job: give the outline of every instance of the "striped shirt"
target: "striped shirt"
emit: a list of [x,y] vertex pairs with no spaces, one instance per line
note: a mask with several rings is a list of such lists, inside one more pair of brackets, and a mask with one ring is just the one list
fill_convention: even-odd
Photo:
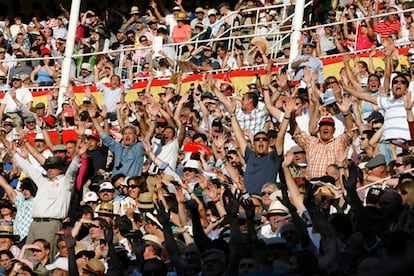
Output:
[[391,96],[389,97],[378,97],[377,102],[380,110],[384,110],[384,122],[383,129],[382,140],[397,139],[401,139],[410,140],[410,135],[405,108],[404,107],[404,98],[400,97],[399,99],[395,99]]
[[386,38],[393,32],[398,34],[401,26],[400,22],[397,20],[395,20],[391,23],[387,22],[389,21],[384,20],[376,25],[374,31],[377,33],[382,37],[380,38]]

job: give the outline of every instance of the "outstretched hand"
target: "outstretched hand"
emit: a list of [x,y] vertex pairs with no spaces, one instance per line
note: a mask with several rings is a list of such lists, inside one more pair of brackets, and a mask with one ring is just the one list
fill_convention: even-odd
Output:
[[169,226],[170,222],[170,211],[165,209],[163,204],[162,201],[158,201],[157,203],[158,203],[156,207],[155,208],[157,212],[157,216],[159,221],[162,225],[165,228]]
[[347,179],[343,174],[342,179],[342,181],[344,186],[347,191],[352,191],[356,189],[357,181],[357,168],[355,164],[353,163],[352,162],[349,166],[349,176]]

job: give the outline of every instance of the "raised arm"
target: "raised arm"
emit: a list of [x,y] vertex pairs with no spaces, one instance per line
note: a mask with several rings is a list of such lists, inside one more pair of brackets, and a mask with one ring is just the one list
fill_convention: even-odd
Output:
[[3,176],[0,175],[0,186],[4,191],[7,195],[9,199],[12,204],[15,204],[16,200],[16,197],[17,193],[13,188],[6,180]]

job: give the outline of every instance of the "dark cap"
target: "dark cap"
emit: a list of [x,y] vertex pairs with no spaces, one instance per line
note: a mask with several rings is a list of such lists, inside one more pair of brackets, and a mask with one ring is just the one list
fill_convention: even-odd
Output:
[[377,111],[373,111],[366,119],[365,117],[365,121],[369,122],[373,120],[384,122],[384,118],[382,114],[381,113]]
[[25,121],[25,122],[29,123],[36,122],[36,118],[35,120],[34,116],[30,116],[26,118]]
[[42,102],[40,102],[35,105],[35,109],[41,109],[45,108],[45,104]]
[[65,164],[63,160],[59,157],[56,157],[55,156],[47,158],[43,166],[46,170],[48,169],[52,169],[54,168],[59,169],[63,169],[63,168]]
[[380,154],[376,156],[369,160],[365,166],[365,168],[369,169],[370,170],[382,165],[385,166],[386,164],[385,158],[384,155]]
[[222,2],[218,7],[218,9],[222,9],[220,8],[225,7],[230,8],[230,4],[227,2]]
[[310,47],[316,48],[316,47],[315,43],[311,42],[305,42],[303,45],[303,47],[308,46],[312,46]]
[[383,190],[379,188],[375,188],[376,187],[369,189],[369,190],[366,197],[366,203],[373,204],[377,204],[379,201],[382,194]]
[[216,97],[212,94],[214,93],[210,92],[206,91],[208,92],[204,92],[201,97],[201,99],[207,98],[210,99],[214,99],[215,101]]
[[52,152],[60,151],[64,152],[62,151],[67,151],[67,150],[66,146],[62,144],[57,144],[59,145],[55,145],[52,149]]

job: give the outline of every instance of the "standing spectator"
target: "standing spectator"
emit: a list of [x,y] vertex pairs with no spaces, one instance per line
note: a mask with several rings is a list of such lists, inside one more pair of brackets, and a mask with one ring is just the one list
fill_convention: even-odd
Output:
[[190,25],[191,28],[194,32],[196,24],[199,23],[203,25],[208,25],[208,20],[205,16],[205,11],[202,7],[198,7],[195,9],[195,13],[196,17],[195,18],[191,20]]
[[[47,159],[43,165],[48,174],[44,176],[38,171],[33,169],[33,166],[26,160],[27,156],[27,152],[21,151],[18,155],[15,150],[11,149],[10,155],[13,156],[15,162],[18,167],[35,182],[38,188],[38,193],[34,201],[32,216],[33,220],[28,233],[27,243],[30,244],[40,237],[48,241],[53,245],[51,256],[54,256],[56,252],[57,237],[56,232],[60,231],[62,226],[62,220],[67,216],[71,192],[76,180],[76,174],[80,165],[80,161],[78,155],[73,159],[65,174],[63,174],[63,169],[65,165],[64,161],[58,157],[51,157]],[[87,148],[84,146],[79,149],[78,154],[84,154]]]
[[375,19],[374,22],[374,31],[380,35],[381,39],[388,38],[388,37],[391,33],[395,33],[398,37],[400,30],[401,25],[399,19],[398,21],[397,14],[393,12],[397,12],[397,9],[394,7],[388,7],[387,9],[387,13],[394,13],[387,16],[385,20],[382,21],[377,24],[375,24]]
[[20,187],[20,191],[14,189],[1,175],[0,177],[0,187],[4,190],[8,197],[11,203],[16,206],[17,211],[16,216],[14,222],[14,234],[19,235],[20,237],[20,242],[24,244],[29,231],[29,227],[33,220],[32,215],[33,202],[37,192],[37,188],[31,179],[27,178],[21,181]]
[[74,85],[78,86],[83,85],[91,85],[94,80],[94,76],[92,73],[92,69],[90,64],[88,63],[82,63],[81,67],[80,76],[76,78],[72,78],[71,81]]
[[9,117],[13,119],[16,125],[21,126],[22,124],[22,118],[23,114],[28,112],[31,109],[33,101],[33,97],[30,91],[26,88],[22,88],[22,81],[21,76],[17,75],[12,77],[12,87],[6,94],[3,99],[2,103],[0,107],[0,122],[3,117],[3,113],[6,112]]
[[176,16],[177,24],[173,29],[171,35],[174,43],[181,43],[189,41],[191,37],[192,33],[192,32],[191,28],[189,24],[189,19],[186,14],[185,12],[181,12]]
[[132,6],[130,10],[130,17],[125,23],[121,25],[120,29],[128,31],[129,30],[135,31],[138,21],[141,17],[140,15],[139,8],[136,6]]
[[103,93],[103,105],[105,105],[107,109],[107,114],[108,118],[112,121],[116,121],[116,103],[124,101],[124,94],[130,90],[132,86],[132,68],[130,67],[127,69],[129,70],[128,75],[129,77],[123,85],[121,82],[121,78],[117,75],[112,75],[110,79],[110,87],[108,87],[103,83],[97,80],[97,73],[95,76],[96,88]]
[[311,71],[311,74],[318,73],[318,78],[316,83],[320,84],[324,84],[324,76],[323,65],[320,59],[314,56],[313,52],[316,46],[313,42],[304,42],[303,45],[303,53],[295,58],[292,63],[291,68],[295,70],[295,75],[294,80],[299,81],[302,79],[304,72],[305,67],[309,67]]
[[59,16],[57,19],[57,25],[53,30],[53,37],[56,39],[61,38],[66,39],[68,31],[66,27],[67,21],[63,16]]
[[10,31],[12,40],[14,41],[16,38],[18,33],[23,33],[21,34],[26,35],[27,33],[27,24],[22,23],[21,17],[20,15],[16,15],[14,18],[14,24],[10,26]]

